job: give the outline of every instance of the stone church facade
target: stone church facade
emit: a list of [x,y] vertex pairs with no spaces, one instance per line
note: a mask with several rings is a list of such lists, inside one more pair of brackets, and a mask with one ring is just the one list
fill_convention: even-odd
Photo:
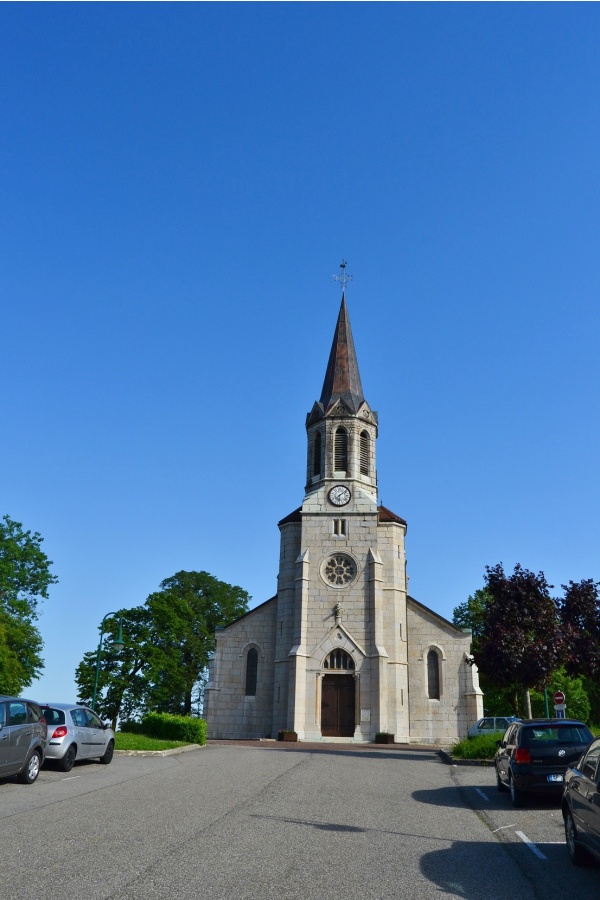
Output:
[[376,456],[378,417],[364,397],[344,294],[342,300],[321,396],[307,416],[307,462],[303,505],[280,521],[280,554],[277,594],[218,632],[205,697],[209,739],[255,739],[276,736],[279,730],[294,730],[303,741],[373,741],[377,732],[394,733],[396,742],[445,744],[465,736],[468,727],[484,714],[476,667],[470,664],[470,635],[408,595],[405,551],[406,521],[378,503]]

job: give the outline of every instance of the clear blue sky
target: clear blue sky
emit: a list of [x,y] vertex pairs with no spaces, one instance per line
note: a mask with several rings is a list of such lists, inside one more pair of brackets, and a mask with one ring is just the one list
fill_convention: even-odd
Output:
[[600,220],[600,7],[577,3],[338,3],[1,4],[0,278],[3,390],[0,510],[41,535],[59,578],[38,622],[45,642],[46,674],[27,693],[41,700],[74,698],[74,671],[84,652],[95,648],[104,613],[138,604],[178,569],[202,569],[249,590],[255,605],[276,593],[279,521],[302,502],[305,471],[305,415],[319,396],[339,305],[339,290],[331,278],[344,256],[354,277],[348,302],[365,396],[379,414],[378,468],[381,501],[409,522],[407,547],[411,594],[446,617],[482,583],[486,563],[543,570],[552,584],[600,576],[598,452]]

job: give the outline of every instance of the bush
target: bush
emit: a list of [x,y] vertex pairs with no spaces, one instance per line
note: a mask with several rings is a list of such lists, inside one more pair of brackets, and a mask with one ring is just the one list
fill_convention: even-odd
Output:
[[206,740],[206,723],[204,719],[161,713],[149,713],[143,717],[141,724],[141,730],[143,734],[165,740],[185,741],[190,743],[205,744]]
[[502,739],[503,732],[496,732],[491,734],[481,735],[460,741],[451,748],[451,755],[458,758],[471,759],[493,759],[498,748],[496,742]]
[[119,731],[122,732],[136,734],[142,734],[142,727],[141,723],[134,720],[128,720],[119,724]]

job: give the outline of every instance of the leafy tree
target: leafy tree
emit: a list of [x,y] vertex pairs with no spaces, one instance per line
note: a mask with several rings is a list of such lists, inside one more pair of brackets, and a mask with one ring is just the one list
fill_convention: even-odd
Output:
[[[204,572],[187,572],[181,571],[161,583],[160,590],[150,595],[144,606],[119,611],[116,617],[107,620],[99,673],[96,706],[98,713],[116,723],[117,718],[139,718],[144,712],[155,711],[189,715],[194,705],[202,700],[209,656],[215,645],[214,634],[216,627],[228,624],[248,610],[249,595],[241,588],[227,584]],[[86,653],[76,672],[79,699],[90,704],[93,694],[97,656],[97,649]],[[118,614],[122,619],[125,648],[115,652],[113,641],[118,625]]]
[[[475,658],[479,658],[480,645],[484,632],[484,618],[487,605],[491,599],[491,595],[485,588],[477,590],[463,603],[454,609],[453,616],[453,624],[462,629],[470,629],[472,633],[471,651]],[[500,687],[481,670],[479,676],[480,686],[484,695],[484,714],[489,715],[504,715],[517,714],[519,708],[514,685]]]
[[43,646],[40,632],[34,624],[39,615],[38,608],[41,599],[47,599],[49,586],[59,580],[50,571],[51,562],[41,548],[43,539],[39,533],[23,530],[23,526],[6,515],[0,521],[0,693],[19,693],[39,675],[44,667],[40,654]]
[[152,621],[153,639],[149,655],[152,674],[152,689],[149,701],[151,708],[174,713],[191,714],[194,689],[200,690],[202,677],[208,665],[209,657],[215,646],[214,634],[217,627],[226,625],[247,611],[250,598],[246,590],[220,581],[208,573],[181,571],[162,582],[159,591],[150,595],[146,602]]
[[[96,701],[96,710],[101,717],[110,719],[115,729],[118,717],[126,719],[134,718],[143,712],[149,689],[148,677],[149,669],[148,651],[152,641],[152,631],[150,613],[144,605],[136,608],[119,610],[115,617],[106,620],[100,663]],[[78,688],[78,698],[81,703],[92,704],[97,660],[97,650],[87,652],[77,668],[75,677]],[[122,621],[125,645],[121,651],[115,651],[113,643],[117,633],[119,615]]]
[[474,594],[469,596],[468,600],[454,609],[453,614],[453,624],[462,629],[470,629],[472,633],[472,652],[478,650],[479,642],[483,633],[484,617],[485,609],[490,599],[490,594],[484,589],[477,589]]
[[[577,677],[571,677],[566,674],[565,667],[560,667],[550,677],[547,684],[548,705],[550,716],[554,716],[553,694],[560,689],[566,694],[566,710],[569,717],[580,719],[589,723],[591,706],[583,678]],[[546,717],[546,706],[543,692],[531,691],[532,712],[535,717]]]
[[475,660],[481,672],[497,686],[509,688],[517,684],[524,692],[526,715],[531,716],[530,688],[541,689],[561,663],[564,643],[559,623],[557,602],[550,596],[550,587],[542,571],[536,575],[517,564],[512,575],[506,576],[501,563],[493,567],[486,567],[485,589],[490,596],[484,608],[481,638]]
[[562,585],[564,592],[560,610],[560,616],[566,647],[566,672],[570,675],[583,675],[596,680],[600,675],[600,583],[588,578],[579,582],[569,581],[568,585]]

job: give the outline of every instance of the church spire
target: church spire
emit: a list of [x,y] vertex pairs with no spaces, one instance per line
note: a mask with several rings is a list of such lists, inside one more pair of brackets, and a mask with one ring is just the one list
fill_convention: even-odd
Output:
[[357,412],[364,399],[361,382],[344,291],[342,295],[342,300],[323,386],[320,401],[326,413],[337,400],[341,399],[353,414]]

